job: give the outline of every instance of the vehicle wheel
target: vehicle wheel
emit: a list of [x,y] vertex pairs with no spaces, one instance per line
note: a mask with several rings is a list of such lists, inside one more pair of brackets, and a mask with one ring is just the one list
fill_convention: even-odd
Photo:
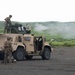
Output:
[[0,60],[4,60],[4,53],[0,53]]
[[51,55],[51,53],[49,49],[50,48],[45,48],[42,55],[42,59],[45,60],[49,60]]
[[13,55],[16,60],[20,61],[24,60],[25,54],[24,49],[22,48],[18,48],[16,51],[16,53],[15,51]]
[[24,57],[28,60],[31,60],[33,56],[31,55],[27,55]]

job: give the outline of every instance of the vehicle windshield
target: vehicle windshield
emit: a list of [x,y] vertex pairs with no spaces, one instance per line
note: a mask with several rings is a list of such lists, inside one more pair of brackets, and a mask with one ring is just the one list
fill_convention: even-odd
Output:
[[24,27],[22,26],[20,27],[18,27],[18,31],[24,31]]

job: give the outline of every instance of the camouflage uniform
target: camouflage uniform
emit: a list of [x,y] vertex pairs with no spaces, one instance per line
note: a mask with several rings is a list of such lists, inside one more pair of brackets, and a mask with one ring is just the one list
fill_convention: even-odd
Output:
[[7,37],[7,41],[5,41],[4,46],[4,63],[7,64],[7,62],[12,63],[12,46],[10,40],[12,39],[9,37]]
[[4,33],[7,32],[9,31],[7,30],[11,28],[8,28],[11,26],[11,22],[10,17],[11,19],[12,15],[9,15],[9,17],[7,17],[3,20],[5,20],[4,26],[5,25],[4,29]]

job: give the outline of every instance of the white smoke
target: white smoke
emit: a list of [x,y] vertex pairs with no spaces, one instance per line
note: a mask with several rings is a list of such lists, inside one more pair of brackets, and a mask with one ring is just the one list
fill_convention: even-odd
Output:
[[49,27],[48,32],[52,35],[59,35],[63,38],[75,38],[75,33],[74,35],[75,31],[75,26],[67,25],[56,25]]
[[70,25],[62,23],[63,24],[55,24],[53,25],[49,24],[51,25],[47,24],[49,25],[37,24],[39,23],[35,24],[34,30],[38,32],[42,32],[46,31],[48,34],[49,36],[49,34],[54,36],[58,36],[59,35],[63,38],[68,39],[73,38],[74,40],[75,36],[75,26],[74,25]]
[[35,24],[35,26],[34,30],[40,32],[48,29],[49,28],[41,24],[36,23],[38,24]]

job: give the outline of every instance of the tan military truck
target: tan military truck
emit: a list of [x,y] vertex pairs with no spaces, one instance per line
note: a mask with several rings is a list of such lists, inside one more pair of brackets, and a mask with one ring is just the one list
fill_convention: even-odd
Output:
[[32,34],[33,35],[29,34],[23,34],[25,35],[21,34],[12,34],[8,33],[10,34],[0,34],[0,54],[1,56],[0,57],[4,57],[1,55],[3,52],[3,45],[7,37],[9,36],[13,39],[11,39],[13,50],[12,51],[14,58],[20,61],[21,60],[26,59],[24,58],[28,59],[32,59],[33,56],[38,56],[39,55],[43,58],[41,59],[48,60],[49,60],[51,55],[51,48],[48,42],[46,42],[46,39],[42,36],[35,36]]

